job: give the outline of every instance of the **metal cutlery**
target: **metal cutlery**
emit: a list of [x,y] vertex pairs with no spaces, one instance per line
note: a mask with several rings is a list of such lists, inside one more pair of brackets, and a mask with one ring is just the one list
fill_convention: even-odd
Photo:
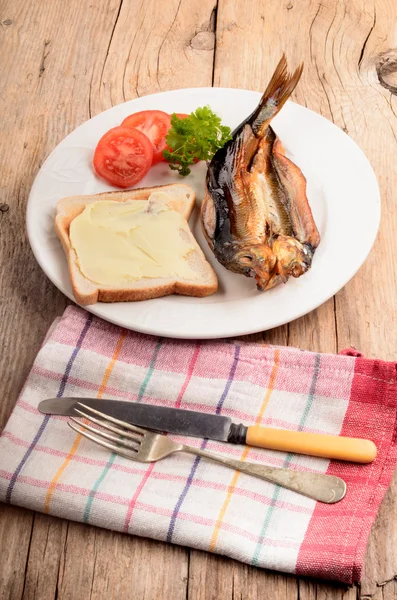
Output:
[[278,485],[313,499],[326,503],[336,503],[344,498],[346,491],[346,483],[338,477],[313,473],[295,471],[291,469],[274,467],[227,458],[220,455],[186,445],[174,442],[164,435],[140,428],[110,416],[84,404],[78,403],[79,408],[74,408],[75,413],[80,417],[100,427],[95,427],[72,416],[68,424],[74,431],[105,448],[131,460],[148,463],[157,461],[177,452],[186,452],[218,463],[241,472]]
[[68,398],[62,397],[43,400],[38,407],[42,413],[70,416],[79,402],[98,410],[118,419],[146,429],[186,436],[190,436],[222,441],[234,444],[241,444],[282,451],[361,463],[371,463],[376,456],[377,448],[371,440],[333,435],[263,427],[258,425],[246,426],[240,423],[234,423],[230,417],[177,408],[116,400],[88,398]]

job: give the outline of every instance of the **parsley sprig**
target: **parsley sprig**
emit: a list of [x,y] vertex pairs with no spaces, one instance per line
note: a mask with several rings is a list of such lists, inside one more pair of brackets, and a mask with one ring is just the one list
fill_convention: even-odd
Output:
[[221,125],[221,119],[207,106],[197,109],[186,118],[181,119],[174,113],[171,118],[171,127],[166,137],[167,149],[163,151],[163,156],[169,163],[170,168],[179,172],[180,175],[185,176],[189,174],[190,170],[189,166],[200,160],[209,161],[218,149],[222,147],[231,137],[231,131],[229,127]]

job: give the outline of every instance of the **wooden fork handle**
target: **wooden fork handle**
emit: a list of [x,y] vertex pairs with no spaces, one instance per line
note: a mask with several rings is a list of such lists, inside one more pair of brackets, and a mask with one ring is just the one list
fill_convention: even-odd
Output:
[[208,459],[244,473],[283,487],[318,501],[329,504],[339,502],[345,496],[346,490],[346,483],[340,478],[333,476],[307,472],[301,472],[285,468],[277,468],[228,458],[202,450],[187,446],[182,446],[181,450]]

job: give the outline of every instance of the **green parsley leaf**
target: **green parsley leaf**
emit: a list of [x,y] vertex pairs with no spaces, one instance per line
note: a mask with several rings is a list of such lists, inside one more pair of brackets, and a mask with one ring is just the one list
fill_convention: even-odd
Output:
[[196,162],[202,160],[209,161],[214,155],[219,148],[223,147],[226,142],[231,139],[231,131],[229,127],[221,125],[221,119],[207,106],[195,109],[187,118],[180,119],[174,112],[171,118],[171,127],[166,137],[167,149],[163,151],[163,156],[169,163],[170,168],[179,172],[180,175],[185,176],[190,173],[190,166]]

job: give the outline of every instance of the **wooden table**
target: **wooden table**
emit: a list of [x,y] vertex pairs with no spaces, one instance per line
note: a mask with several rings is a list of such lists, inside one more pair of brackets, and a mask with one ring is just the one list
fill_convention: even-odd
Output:
[[[78,125],[111,106],[145,94],[176,88],[214,85],[263,90],[283,50],[293,67],[304,58],[305,71],[293,99],[330,119],[360,144],[376,171],[381,189],[383,214],[379,235],[372,253],[354,279],[332,299],[306,317],[264,334],[267,341],[332,353],[353,345],[369,356],[397,359],[397,260],[397,170],[396,166],[397,138],[397,63],[392,49],[396,41],[397,0],[162,0],[2,0],[0,17],[1,59],[0,265],[1,390],[0,427],[5,424],[44,335],[54,317],[60,315],[69,301],[51,284],[36,263],[25,235],[25,211],[29,190],[43,160],[60,141]],[[0,599],[90,599],[255,600],[353,600],[361,594],[377,600],[397,598],[397,487],[396,480],[384,501],[371,535],[362,587],[349,588],[267,572],[209,554],[103,530],[0,504]]]

